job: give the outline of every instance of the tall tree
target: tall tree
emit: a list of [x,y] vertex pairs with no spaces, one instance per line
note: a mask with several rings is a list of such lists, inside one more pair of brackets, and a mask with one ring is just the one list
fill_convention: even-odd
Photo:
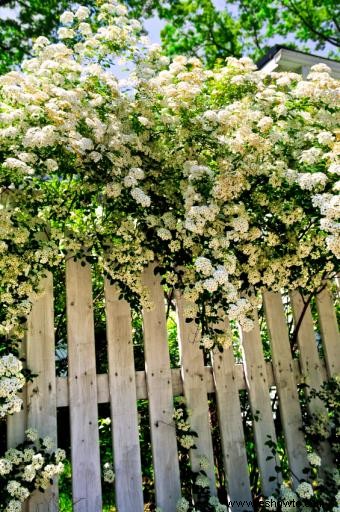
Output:
[[256,59],[262,56],[273,45],[273,41],[306,51],[322,51],[331,57],[336,58],[340,42],[340,4],[335,0],[238,0],[231,2],[218,2],[219,9],[216,0],[173,0],[169,2],[161,0],[156,0],[147,3],[149,8],[144,10],[149,14],[151,7],[158,12],[159,16],[167,21],[161,34],[163,44],[168,54],[184,53],[203,56],[209,66],[213,65],[217,60],[231,55],[238,56],[246,54]]
[[[246,54],[256,59],[263,55],[272,44],[274,40],[309,52],[312,45],[316,51],[323,51],[334,58],[340,45],[340,10],[337,0],[241,0],[219,2],[212,0],[121,0],[130,7],[131,14],[140,18],[149,18],[156,14],[166,22],[161,34],[163,45],[169,55],[181,53],[203,57],[209,67],[231,55],[237,57]],[[72,4],[72,0],[0,0],[0,8],[5,7],[12,10],[14,17],[9,17],[0,13],[0,74],[21,62],[24,57],[29,55],[33,40],[41,34],[54,38],[60,14]],[[80,0],[82,4],[93,5],[96,0]]]
[[70,4],[70,0],[0,0],[0,8],[7,8],[0,17],[0,73],[3,73],[13,66],[21,62],[24,57],[30,54],[30,50],[34,39],[41,35],[48,35],[55,38],[55,29],[58,23],[58,19],[60,15]]

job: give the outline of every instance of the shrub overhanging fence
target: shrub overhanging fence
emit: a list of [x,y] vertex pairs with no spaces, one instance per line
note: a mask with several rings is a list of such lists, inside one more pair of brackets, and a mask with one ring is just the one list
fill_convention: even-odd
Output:
[[[198,326],[193,322],[186,322],[184,299],[177,293],[176,303],[180,368],[172,369],[170,364],[164,296],[159,275],[155,275],[153,264],[143,273],[143,283],[148,288],[155,308],[143,312],[145,371],[135,371],[130,305],[119,297],[120,291],[105,279],[105,300],[108,367],[108,374],[96,374],[96,365],[91,268],[88,263],[68,259],[66,263],[66,283],[68,356],[68,376],[56,377],[55,358],[53,292],[52,275],[48,273],[42,284],[43,292],[35,302],[27,322],[27,332],[23,348],[27,365],[37,377],[27,384],[23,394],[24,410],[8,419],[8,444],[13,447],[22,441],[26,426],[35,427],[43,437],[48,435],[57,441],[57,407],[69,407],[70,420],[73,510],[77,512],[98,512],[102,510],[102,498],[98,422],[98,404],[110,403],[114,460],[116,508],[120,512],[139,512],[144,511],[140,446],[138,425],[137,400],[148,399],[156,502],[163,512],[174,512],[181,490],[176,434],[173,416],[173,396],[183,395],[191,412],[191,426],[197,433],[197,449],[191,451],[191,466],[194,471],[198,469],[200,456],[206,456],[210,463],[208,473],[211,483],[211,495],[216,494],[213,448],[209,415],[208,394],[215,393],[228,498],[231,501],[252,500],[239,393],[241,389],[247,391],[252,412],[257,461],[261,479],[261,489],[264,496],[271,495],[276,484],[272,479],[277,462],[267,443],[269,438],[275,443],[276,437],[270,390],[275,385],[279,400],[279,406],[289,467],[297,483],[308,463],[302,425],[302,417],[297,386],[303,382],[318,390],[322,382],[340,372],[339,346],[340,339],[332,296],[327,287],[315,297],[324,357],[320,358],[316,341],[311,310],[298,291],[290,293],[290,305],[295,323],[300,323],[297,333],[298,359],[293,357],[282,296],[278,293],[264,292],[263,301],[271,348],[271,362],[265,360],[259,322],[255,311],[255,328],[250,332],[241,332],[242,364],[235,362],[232,345],[220,352],[215,349],[211,355],[211,366],[206,366],[199,345]],[[58,511],[58,489],[56,483],[46,493],[35,493],[26,506],[27,511]],[[311,400],[308,407],[311,413],[319,411],[322,406],[317,400]],[[228,320],[222,318],[220,328],[229,330]],[[240,512],[243,508],[235,504],[231,512]],[[327,458],[327,445],[323,454]]]

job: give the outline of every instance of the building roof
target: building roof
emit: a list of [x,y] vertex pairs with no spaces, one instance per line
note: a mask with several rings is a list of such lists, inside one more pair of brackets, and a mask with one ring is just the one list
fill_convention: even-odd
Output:
[[340,62],[336,60],[323,57],[288,48],[283,45],[274,45],[264,57],[257,62],[258,68],[266,72],[270,72],[278,68],[279,71],[283,71],[302,72],[303,75],[307,75],[311,66],[318,63],[322,63],[326,64],[331,68],[334,78],[340,78]]

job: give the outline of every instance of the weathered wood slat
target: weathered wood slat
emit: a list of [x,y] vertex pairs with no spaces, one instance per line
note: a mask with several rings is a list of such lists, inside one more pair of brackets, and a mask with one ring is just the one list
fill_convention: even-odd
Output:
[[[319,390],[324,380],[324,375],[320,358],[318,352],[312,315],[310,306],[306,307],[304,300],[299,291],[296,290],[290,293],[290,298],[295,328],[300,324],[297,333],[297,342],[299,350],[299,358],[302,376],[305,382],[309,387],[305,389],[307,396],[310,396],[310,388]],[[307,404],[308,411],[312,414],[325,413],[327,412],[323,402],[317,398],[312,398]],[[324,464],[330,465],[332,462],[332,458],[329,445],[328,443],[320,443],[319,449]]]
[[150,265],[143,273],[143,284],[148,288],[154,307],[151,311],[146,309],[143,312],[146,376],[148,393],[153,462],[155,478],[156,502],[163,512],[173,512],[176,508],[176,504],[181,494],[176,434],[173,418],[173,400],[171,376],[165,312],[164,298],[159,276],[154,275],[154,265]]
[[[252,502],[244,436],[240,406],[239,391],[236,382],[235,365],[232,346],[230,345],[221,353],[216,349],[212,352],[213,367],[220,432],[223,455],[224,467],[226,472],[228,497],[230,501],[237,502],[229,509],[233,512],[241,512],[245,509],[238,501],[246,500]],[[229,333],[229,326],[227,321],[223,321],[218,327]],[[254,510],[249,504],[248,510]]]
[[[97,374],[97,403],[110,403],[108,374]],[[57,407],[67,407],[69,404],[69,397],[67,377],[57,377]],[[146,381],[146,376],[145,371],[135,371],[137,399],[148,399]],[[183,395],[183,386],[180,368],[176,368],[171,370],[173,396],[178,396]],[[238,390],[247,389],[245,379],[243,372],[243,365],[239,364],[235,364],[235,382]],[[205,367],[205,377],[207,393],[215,393],[215,388],[212,371],[212,367]],[[275,384],[271,362],[266,362],[266,369],[269,388]],[[294,375],[297,383],[302,382],[302,376],[300,375],[299,362],[294,359],[293,364]],[[322,365],[322,371],[326,379],[326,370]]]
[[179,344],[181,363],[181,372],[184,394],[186,400],[187,408],[191,411],[190,422],[192,429],[198,434],[198,438],[196,442],[196,449],[191,450],[190,457],[192,470],[196,472],[200,470],[199,460],[201,456],[206,457],[210,464],[207,474],[210,480],[210,491],[211,495],[215,495],[216,491],[213,450],[209,417],[209,412],[203,355],[202,351],[199,347],[199,341],[200,339],[198,326],[194,322],[186,323],[185,312],[185,302],[179,292],[176,296],[177,313],[179,334]]
[[326,365],[329,378],[340,373],[340,336],[332,298],[330,291],[327,288],[317,295],[316,301],[319,319],[319,323],[324,350]]
[[299,360],[301,372],[301,377],[302,381],[312,388],[319,389],[321,385],[327,377],[325,366],[324,362],[320,359],[318,350],[311,309],[309,305],[305,308],[305,300],[298,290],[291,292],[290,297],[295,328],[300,321],[300,326],[298,329],[296,338],[299,351]]
[[306,448],[303,434],[301,430],[302,426],[302,419],[296,383],[293,371],[293,363],[286,320],[280,293],[266,292],[263,295],[266,317],[272,351],[273,368],[276,385],[279,398],[279,403],[289,463],[293,475],[293,481],[294,485],[298,485],[298,480],[304,477],[303,469],[308,467]]
[[[290,295],[293,316],[295,327],[300,321],[300,326],[297,332],[297,342],[299,350],[299,358],[302,375],[308,385],[316,389],[319,389],[323,381],[322,367],[318,352],[312,315],[310,307],[305,308],[305,302],[299,291],[295,290]],[[300,319],[303,314],[302,321]]]
[[144,508],[142,486],[141,460],[139,443],[136,388],[130,307],[126,301],[119,299],[119,291],[106,280],[105,285],[105,295],[109,370],[109,386],[111,409],[112,431],[114,454],[116,505],[119,512],[131,511],[138,512],[143,512]]
[[270,477],[277,476],[275,468],[278,462],[273,456],[271,452],[271,448],[266,445],[269,439],[276,443],[276,435],[269,391],[269,385],[266,368],[257,311],[254,309],[254,327],[252,331],[246,333],[240,328],[241,341],[244,359],[244,367],[246,383],[252,414],[255,419],[253,424],[257,457],[261,478],[261,488],[264,496],[268,496],[272,495],[277,484],[277,481],[270,481]]
[[[53,281],[52,276],[49,272],[46,278],[42,280],[41,285],[42,294],[33,304],[28,320],[26,340],[27,340],[27,366],[36,376],[34,381],[27,384],[27,420],[28,426],[37,429],[41,437],[49,436],[57,447],[57,425],[55,361],[54,326],[53,291]],[[54,512],[58,510],[58,487],[56,483],[43,493],[35,492],[29,500],[28,506],[29,512]]]
[[92,294],[91,273],[89,265],[74,261],[70,258],[66,263],[67,324],[68,346],[68,374],[70,409],[72,473],[72,490],[73,508],[75,512],[101,512],[102,508],[98,421],[94,329]]

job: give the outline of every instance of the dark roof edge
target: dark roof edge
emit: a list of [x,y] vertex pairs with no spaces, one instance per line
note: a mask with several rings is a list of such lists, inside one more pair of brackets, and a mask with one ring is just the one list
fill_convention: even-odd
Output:
[[277,44],[270,48],[269,50],[261,59],[257,61],[256,65],[257,65],[258,69],[260,69],[271,60],[272,60],[275,55],[282,49],[287,50],[304,55],[307,55],[311,57],[320,58],[334,62],[339,63],[340,61],[335,59],[330,59],[330,58],[305,52],[299,50],[293,49],[283,45]]

